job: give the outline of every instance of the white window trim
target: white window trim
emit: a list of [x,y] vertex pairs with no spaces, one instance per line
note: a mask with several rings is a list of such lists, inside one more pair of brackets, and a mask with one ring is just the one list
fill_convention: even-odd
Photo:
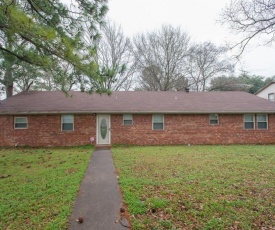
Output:
[[[257,117],[257,130],[268,130],[269,125],[268,120],[268,114],[258,114],[256,115]],[[265,115],[266,116],[266,120],[267,128],[266,129],[262,128],[259,128],[258,125],[258,115]]]
[[[209,124],[212,125],[219,125],[219,114],[209,114]],[[212,115],[216,115],[217,117],[217,124],[211,124],[211,118],[210,120],[211,116]]]
[[[253,114],[244,114],[243,117],[243,129],[246,130],[255,130],[255,126],[256,124],[255,119],[255,115]],[[254,126],[253,124],[253,129],[246,129],[245,126],[246,121],[245,120],[245,115],[252,115],[253,116],[253,120]]]
[[[153,114],[152,117],[152,130],[165,130],[164,118],[164,114]],[[162,119],[163,117],[162,121],[163,125],[163,129],[154,129],[154,115],[162,115]]]
[[[14,117],[14,129],[28,129],[28,119],[27,117]],[[20,123],[21,122],[16,122],[16,119],[18,118],[22,118],[26,119],[26,123],[27,125],[26,127],[15,127],[15,125],[16,123]]]
[[[131,114],[123,114],[123,126],[124,125],[128,126],[126,125],[130,126],[128,125],[133,125],[133,115]],[[126,121],[130,121],[127,119],[125,119],[125,117],[126,115],[130,115],[131,117],[131,124],[125,124],[124,121],[128,120]]]
[[[61,115],[61,131],[68,132],[74,131],[74,115],[70,114],[63,114],[65,115]],[[73,116],[73,124],[72,122],[73,126],[73,129],[71,130],[63,130],[63,116],[67,116],[68,115]]]

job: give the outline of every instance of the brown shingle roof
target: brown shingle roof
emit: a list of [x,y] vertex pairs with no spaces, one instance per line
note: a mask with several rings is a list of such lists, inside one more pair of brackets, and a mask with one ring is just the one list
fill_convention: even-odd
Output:
[[275,103],[248,93],[242,92],[184,92],[142,91],[134,91],[124,92],[126,91],[113,92],[111,96],[94,94],[90,95],[86,93],[70,91],[68,96],[59,91],[34,91],[21,93],[0,102],[0,114],[33,114],[42,113],[46,114],[51,113],[183,113],[232,113],[275,113]]

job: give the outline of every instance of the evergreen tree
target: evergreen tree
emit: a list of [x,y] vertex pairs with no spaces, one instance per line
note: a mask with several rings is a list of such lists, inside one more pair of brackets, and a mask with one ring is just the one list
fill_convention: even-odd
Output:
[[96,83],[88,90],[101,92],[105,90],[100,88],[101,83],[101,79],[98,73],[98,66],[94,61],[95,47],[87,46],[83,39],[84,25],[93,31],[92,39],[98,38],[98,26],[103,23],[104,16],[107,11],[106,0],[75,0],[71,5],[67,5],[58,0],[49,0],[45,1],[31,0],[3,0],[0,4],[0,47],[1,74],[0,83],[5,85],[7,92],[7,97],[12,95],[14,80],[14,69],[25,63],[36,67],[44,71],[54,71],[55,77],[60,83],[66,82],[67,72],[63,70],[62,66],[66,63],[72,67],[72,72],[77,72],[81,75],[84,75]]

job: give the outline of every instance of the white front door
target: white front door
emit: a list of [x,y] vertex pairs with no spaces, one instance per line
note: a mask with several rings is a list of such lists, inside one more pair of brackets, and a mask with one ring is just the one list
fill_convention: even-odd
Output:
[[97,144],[110,144],[110,115],[98,115],[97,118]]

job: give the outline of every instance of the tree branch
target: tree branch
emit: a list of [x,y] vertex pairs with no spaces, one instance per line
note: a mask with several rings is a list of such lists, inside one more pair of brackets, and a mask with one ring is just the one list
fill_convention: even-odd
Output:
[[21,56],[7,49],[6,49],[0,45],[0,50],[1,50],[12,55],[25,62],[29,64],[32,64],[38,66],[44,66],[41,64],[39,64],[35,62],[33,62],[27,59],[23,56]]

